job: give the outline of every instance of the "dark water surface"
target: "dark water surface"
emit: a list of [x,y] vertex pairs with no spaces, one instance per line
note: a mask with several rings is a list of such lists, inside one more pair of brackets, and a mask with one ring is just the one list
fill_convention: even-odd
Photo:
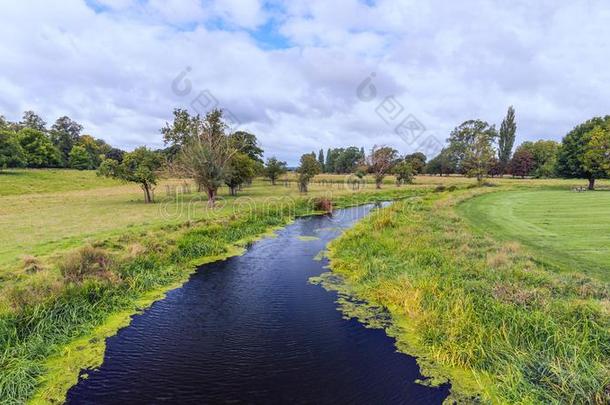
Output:
[[[155,303],[141,315],[134,316],[130,325],[108,340],[103,365],[71,389],[68,394],[68,403],[77,404],[189,403],[326,404],[423,404],[440,403],[448,394],[448,387],[432,388],[413,383],[421,376],[414,358],[395,352],[394,341],[381,330],[367,329],[355,320],[345,320],[337,309],[336,294],[308,282],[309,278],[325,272],[326,261],[313,259],[334,238],[371,210],[374,206],[361,206],[335,212],[333,216],[319,216],[300,219],[277,233],[277,238],[267,238],[252,245],[244,255],[202,266],[183,287],[169,292],[166,298]],[[301,240],[298,236],[314,236],[317,240]]]

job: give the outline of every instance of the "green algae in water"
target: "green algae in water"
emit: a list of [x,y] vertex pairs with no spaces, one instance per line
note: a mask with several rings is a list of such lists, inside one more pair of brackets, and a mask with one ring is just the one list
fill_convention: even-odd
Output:
[[314,258],[315,261],[320,261],[324,259],[327,255],[327,251],[325,250],[320,250],[322,251],[318,252]]
[[312,241],[319,240],[320,238],[312,236],[308,236],[300,235],[302,236],[298,236],[298,239],[302,241]]

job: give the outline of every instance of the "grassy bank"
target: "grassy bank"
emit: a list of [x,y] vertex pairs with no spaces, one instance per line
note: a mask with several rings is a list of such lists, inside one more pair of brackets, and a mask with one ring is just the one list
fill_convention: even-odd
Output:
[[[264,190],[269,198],[281,194],[281,187],[268,187],[264,189],[255,187],[243,193],[250,196],[249,204],[239,204],[239,200],[232,200],[232,205],[221,205],[212,212],[180,222],[174,218],[148,227],[109,235],[102,233],[77,248],[54,250],[48,255],[28,258],[22,267],[10,267],[1,285],[0,314],[0,403],[22,403],[31,398],[37,403],[61,403],[67,389],[76,382],[79,370],[100,365],[104,350],[104,339],[129,322],[130,315],[162,296],[164,292],[182,284],[198,264],[240,253],[245,244],[274,228],[285,224],[296,216],[312,213],[314,193],[289,199],[264,199]],[[413,190],[390,188],[386,190],[354,193],[340,191],[333,196],[336,206],[360,204],[365,202],[398,198],[412,194]]]
[[536,259],[536,252],[509,239],[497,241],[478,233],[456,213],[456,204],[472,196],[494,190],[490,189],[428,194],[419,199],[400,202],[367,218],[332,243],[329,252],[333,272],[343,276],[353,295],[390,310],[394,325],[389,332],[395,336],[400,349],[419,356],[425,372],[450,378],[455,392],[464,395],[479,394],[482,399],[498,403],[608,403],[610,382],[610,351],[609,292],[607,283],[569,269],[558,273]]

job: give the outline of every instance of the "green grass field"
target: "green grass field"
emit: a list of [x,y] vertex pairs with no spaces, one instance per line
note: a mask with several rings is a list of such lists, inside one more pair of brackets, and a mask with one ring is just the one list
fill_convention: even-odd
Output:
[[610,192],[606,191],[575,193],[568,190],[520,190],[487,194],[468,200],[459,206],[458,211],[468,219],[473,226],[481,232],[485,232],[500,240],[515,240],[530,248],[541,259],[555,268],[564,271],[577,271],[596,276],[606,281],[610,281]]

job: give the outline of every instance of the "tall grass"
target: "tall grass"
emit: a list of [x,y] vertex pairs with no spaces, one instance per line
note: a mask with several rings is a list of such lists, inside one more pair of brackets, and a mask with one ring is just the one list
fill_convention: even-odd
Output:
[[358,297],[390,309],[399,331],[396,336],[400,347],[417,355],[450,376],[455,390],[468,394],[478,392],[487,400],[497,403],[539,404],[544,403],[588,403],[605,404],[610,402],[610,353],[609,290],[607,284],[578,273],[555,273],[545,268],[515,243],[500,243],[473,233],[454,211],[454,205],[460,198],[444,194],[428,194],[422,199],[400,202],[369,217],[331,244],[330,253],[332,271],[343,276]]

